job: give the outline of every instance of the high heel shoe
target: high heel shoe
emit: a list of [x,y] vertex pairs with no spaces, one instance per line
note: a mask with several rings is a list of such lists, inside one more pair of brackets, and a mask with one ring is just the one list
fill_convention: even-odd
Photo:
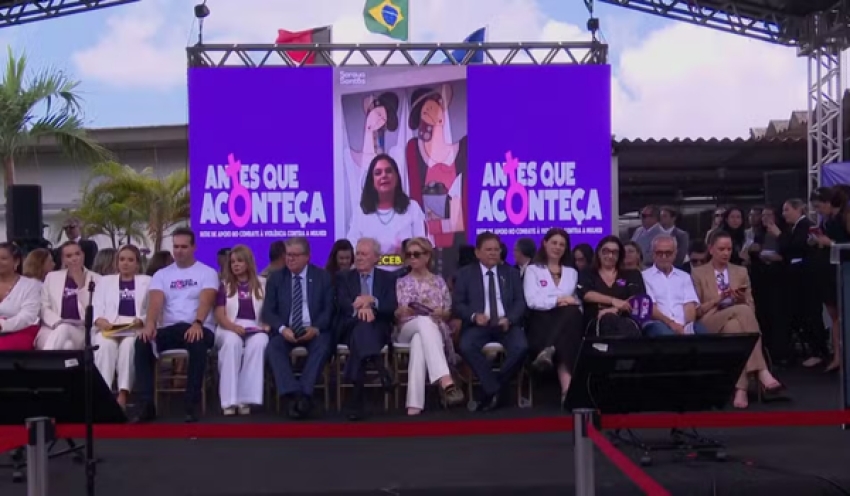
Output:
[[444,387],[440,387],[440,392],[441,406],[445,409],[463,404],[465,400],[463,392],[454,384],[449,385]]

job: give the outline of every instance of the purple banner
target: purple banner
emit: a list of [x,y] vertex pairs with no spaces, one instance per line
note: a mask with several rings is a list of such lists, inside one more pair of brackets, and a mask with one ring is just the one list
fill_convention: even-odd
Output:
[[508,246],[511,260],[513,244],[520,238],[529,237],[538,242],[549,228],[561,227],[570,234],[572,247],[582,242],[594,245],[611,229],[611,152],[610,67],[586,65],[553,65],[549,66],[469,66],[467,72],[469,131],[469,239],[473,242],[477,234],[488,230],[498,234]]
[[333,70],[330,66],[305,68],[202,68],[189,70],[189,140],[191,208],[191,225],[198,237],[198,258],[208,264],[215,264],[218,250],[244,243],[253,250],[260,270],[266,265],[269,245],[274,241],[299,236],[309,238],[316,264],[323,265],[334,241],[334,147]]

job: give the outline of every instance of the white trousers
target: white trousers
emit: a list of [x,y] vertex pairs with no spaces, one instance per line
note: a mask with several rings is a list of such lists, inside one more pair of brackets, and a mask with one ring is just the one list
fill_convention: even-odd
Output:
[[222,409],[242,405],[263,405],[264,370],[264,353],[269,339],[267,333],[255,333],[244,338],[233,332],[219,327],[215,333],[215,345],[218,352],[218,366],[220,378],[220,396]]
[[85,332],[83,327],[75,326],[67,324],[58,324],[54,330],[46,326],[42,326],[37,336],[35,344],[37,349],[42,350],[83,350],[85,343]]
[[99,332],[93,335],[92,343],[99,348],[94,353],[94,362],[110,389],[117,374],[117,387],[119,391],[131,391],[134,375],[134,349],[136,338],[130,337],[108,338]]
[[410,408],[424,409],[426,377],[433,383],[450,374],[446,356],[442,333],[437,325],[430,317],[419,316],[402,325],[397,338],[398,342],[404,344],[410,343],[409,357],[406,407]]

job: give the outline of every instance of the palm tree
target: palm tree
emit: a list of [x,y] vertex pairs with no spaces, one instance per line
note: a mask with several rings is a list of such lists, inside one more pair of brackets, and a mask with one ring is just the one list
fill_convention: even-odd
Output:
[[80,83],[71,79],[63,72],[53,69],[48,69],[32,74],[28,73],[26,55],[16,57],[9,47],[7,65],[0,81],[0,157],[3,161],[4,183],[7,188],[15,183],[15,160],[31,146],[46,138],[55,141],[70,158],[94,162],[108,160],[109,152],[88,137],[84,129],[81,110],[81,100],[76,92]]
[[84,197],[96,198],[98,202],[115,203],[122,205],[113,210],[119,217],[123,214],[126,221],[113,221],[113,226],[117,226],[124,236],[137,237],[138,226],[144,225],[153,244],[153,251],[161,250],[165,233],[171,228],[189,220],[188,172],[184,169],[175,171],[163,177],[154,176],[152,167],[141,171],[113,162],[107,162],[94,166],[90,180],[84,188]]
[[94,193],[90,191],[90,185],[86,184],[83,188],[79,208],[66,211],[67,217],[73,217],[82,221],[85,237],[91,237],[97,235],[101,235],[109,238],[113,248],[132,242],[140,246],[147,246],[148,242],[143,219],[131,207],[129,198],[121,197],[116,194],[121,192],[107,192],[101,188]]

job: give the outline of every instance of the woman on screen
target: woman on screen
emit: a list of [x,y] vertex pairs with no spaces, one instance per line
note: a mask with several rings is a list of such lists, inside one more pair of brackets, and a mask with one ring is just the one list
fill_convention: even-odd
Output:
[[355,211],[347,237],[355,245],[360,238],[374,238],[380,242],[382,255],[401,255],[401,245],[405,239],[425,236],[425,217],[421,207],[404,192],[401,185],[398,166],[393,158],[385,154],[379,154],[371,162],[366,175],[367,179],[364,185],[359,209]]
[[437,267],[439,272],[453,272],[457,259],[457,246],[465,242],[465,186],[464,175],[467,169],[467,155],[466,136],[454,142],[449,121],[449,107],[452,97],[452,86],[445,84],[438,89],[428,88],[417,88],[411,96],[408,126],[417,135],[407,143],[406,151],[407,173],[411,198],[423,205],[427,221],[427,233],[433,240],[438,253]]
[[359,151],[352,147],[349,151],[351,160],[346,162],[346,175],[348,186],[351,212],[358,212],[365,176],[364,171],[377,154],[389,153],[386,137],[387,132],[395,132],[398,128],[398,112],[399,98],[395,93],[385,92],[377,96],[371,95],[366,96],[363,102],[363,109],[365,117],[362,146]]

